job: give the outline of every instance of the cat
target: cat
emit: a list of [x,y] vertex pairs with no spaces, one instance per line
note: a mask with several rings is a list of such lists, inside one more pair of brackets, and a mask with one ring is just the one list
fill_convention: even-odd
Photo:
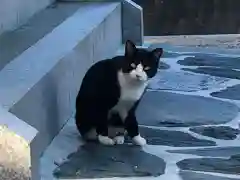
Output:
[[[160,59],[163,52],[163,48],[157,48],[153,50],[149,50],[142,48],[137,48],[133,42],[128,39],[125,44],[125,54],[122,56],[118,56],[100,61],[91,66],[86,73],[82,81],[81,86],[76,99],[76,109],[75,120],[77,128],[84,140],[97,140],[102,144],[106,145],[123,144],[124,142],[124,131],[131,138],[133,143],[137,145],[142,146],[146,144],[146,141],[139,133],[138,123],[135,114],[136,109],[147,86],[149,80],[155,76],[157,72]],[[115,133],[115,137],[111,137],[109,133],[109,127],[119,127],[123,129]]]

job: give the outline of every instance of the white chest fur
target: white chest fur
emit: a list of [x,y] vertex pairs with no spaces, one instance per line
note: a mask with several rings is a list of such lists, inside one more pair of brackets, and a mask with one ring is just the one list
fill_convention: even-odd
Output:
[[118,78],[120,86],[120,97],[118,103],[113,107],[111,111],[118,112],[122,119],[124,121],[128,113],[128,112],[137,100],[139,100],[144,92],[145,89],[147,85],[147,82],[144,82],[131,80],[131,78],[121,72],[118,73]]

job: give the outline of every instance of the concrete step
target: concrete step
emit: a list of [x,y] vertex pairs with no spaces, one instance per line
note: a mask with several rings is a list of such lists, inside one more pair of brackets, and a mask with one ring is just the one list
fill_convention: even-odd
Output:
[[7,64],[41,39],[68,18],[76,12],[82,5],[78,3],[59,3],[53,6],[50,6],[33,16],[27,23],[23,25],[19,28],[13,31],[6,32],[0,36],[0,55],[1,59],[0,64],[0,70]]
[[0,34],[5,33],[3,32],[11,31],[17,28],[28,21],[32,16],[53,3],[56,0],[40,0],[42,1],[36,0],[21,0],[23,1],[14,0],[10,1],[6,0],[2,0],[1,2],[0,11],[1,15],[0,16]]
[[14,31],[3,35],[0,38],[0,102],[4,110],[13,114],[33,127],[39,132],[34,139],[30,142],[31,150],[31,161],[32,179],[36,180],[40,179],[39,170],[39,159],[45,149],[67,121],[73,115],[76,95],[80,86],[82,78],[86,71],[92,63],[105,58],[112,57],[122,42],[121,15],[121,3],[116,2],[110,3],[94,3],[66,2],[64,3],[57,3],[55,7],[48,8],[35,16],[26,24]]

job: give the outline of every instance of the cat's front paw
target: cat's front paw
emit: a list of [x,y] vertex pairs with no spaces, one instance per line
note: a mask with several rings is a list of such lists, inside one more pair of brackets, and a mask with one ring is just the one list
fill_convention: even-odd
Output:
[[139,135],[136,136],[132,138],[134,139],[132,139],[134,144],[141,146],[143,146],[147,144],[146,140],[142,137]]
[[114,145],[115,144],[114,140],[110,138],[107,136],[98,135],[98,140],[101,144],[106,145]]
[[125,139],[124,136],[117,136],[113,138],[115,139],[114,140],[116,144],[124,144]]

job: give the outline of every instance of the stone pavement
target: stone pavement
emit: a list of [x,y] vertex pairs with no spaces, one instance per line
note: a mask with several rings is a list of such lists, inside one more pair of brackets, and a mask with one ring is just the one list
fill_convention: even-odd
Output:
[[[141,134],[147,139],[148,145],[142,148],[134,146],[128,143],[121,145],[111,147],[107,147],[95,144],[83,144],[80,140],[78,133],[74,125],[73,119],[68,123],[46,152],[42,162],[43,167],[42,172],[43,179],[54,179],[48,175],[54,171],[54,178],[63,179],[85,179],[108,178],[144,179],[145,180],[152,179],[163,180],[167,179],[176,180],[229,180],[240,179],[240,135],[239,124],[240,116],[239,112],[240,108],[240,56],[227,54],[221,55],[217,53],[213,54],[208,53],[184,50],[179,51],[175,49],[171,51],[171,47],[168,47],[164,53],[164,57],[159,66],[159,72],[156,77],[151,81],[147,91],[137,111],[138,120],[141,125]],[[160,44],[155,44],[151,47],[163,46]]]

